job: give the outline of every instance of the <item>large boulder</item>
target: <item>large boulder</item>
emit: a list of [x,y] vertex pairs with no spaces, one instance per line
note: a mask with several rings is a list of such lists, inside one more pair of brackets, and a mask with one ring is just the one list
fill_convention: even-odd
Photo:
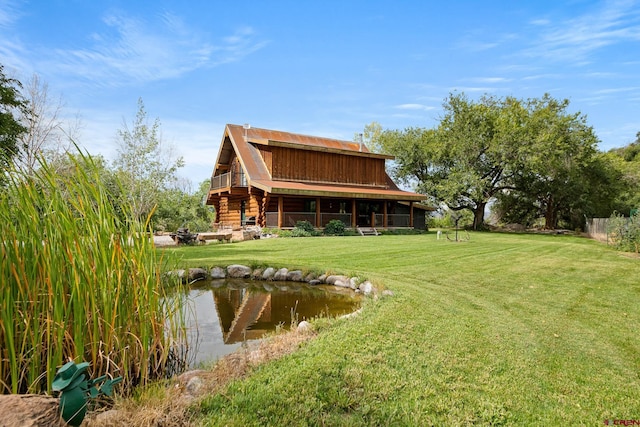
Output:
[[192,282],[194,281],[203,280],[207,278],[207,272],[205,269],[201,268],[189,268],[188,271],[188,281]]
[[255,269],[254,269],[251,275],[251,278],[254,280],[260,280],[262,277],[264,270],[261,268],[257,268]]
[[262,275],[262,279],[265,280],[273,280],[275,275],[276,271],[273,267],[269,267],[265,269]]
[[369,295],[374,292],[374,288],[372,283],[369,281],[365,281],[359,285],[359,290],[365,295]]
[[0,395],[0,426],[52,427],[53,426],[63,426],[67,424],[60,418],[59,403],[59,399],[50,396],[30,394],[11,394],[7,395]]
[[210,277],[213,279],[222,279],[226,278],[226,270],[221,267],[215,267],[211,269],[210,273]]
[[339,287],[347,288],[351,288],[351,281],[347,276],[339,275],[331,275],[326,278],[325,282],[328,284],[333,285]]
[[336,281],[339,281],[348,283],[349,279],[345,276],[341,275],[328,275],[324,280],[325,283],[330,285],[334,285]]
[[228,277],[233,278],[249,278],[252,272],[251,268],[247,266],[236,264],[227,266]]
[[288,270],[287,268],[281,268],[276,272],[274,276],[274,280],[279,281],[285,281],[287,280]]
[[289,271],[286,277],[288,281],[300,282],[304,281],[304,279],[303,274],[301,270],[292,270],[294,271]]

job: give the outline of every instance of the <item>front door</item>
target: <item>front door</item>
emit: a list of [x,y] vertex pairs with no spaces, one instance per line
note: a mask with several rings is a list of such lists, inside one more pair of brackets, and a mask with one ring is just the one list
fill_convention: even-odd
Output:
[[358,208],[357,225],[361,227],[369,227],[382,226],[382,223],[376,224],[375,215],[381,212],[381,204],[378,202],[358,202]]

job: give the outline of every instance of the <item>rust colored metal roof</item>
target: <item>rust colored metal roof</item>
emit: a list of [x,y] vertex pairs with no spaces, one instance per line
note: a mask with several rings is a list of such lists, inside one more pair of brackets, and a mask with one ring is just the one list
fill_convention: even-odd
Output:
[[256,145],[283,145],[303,149],[339,152],[348,155],[382,158],[393,158],[393,157],[370,152],[365,146],[358,143],[265,129],[257,128],[245,128],[240,125],[227,124],[221,143],[215,170],[213,176],[219,175],[226,172],[225,166],[235,151],[238,157],[250,185],[274,194],[282,194],[320,196],[324,195],[337,197],[376,198],[384,198],[393,200],[417,201],[427,199],[424,195],[400,190],[387,174],[387,188],[305,183],[273,180],[264,162]]
[[[311,147],[319,147],[330,148],[347,151],[358,152],[364,152],[368,153],[369,151],[366,147],[356,142],[344,141],[335,139],[312,136],[291,133],[287,132],[257,128],[249,128],[246,133],[248,141],[254,141],[258,143],[268,141],[289,143]],[[229,127],[239,127],[236,125],[226,125]]]

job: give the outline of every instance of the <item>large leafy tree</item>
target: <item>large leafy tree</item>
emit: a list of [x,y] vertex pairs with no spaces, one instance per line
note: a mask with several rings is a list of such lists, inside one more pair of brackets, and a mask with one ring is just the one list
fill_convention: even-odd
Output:
[[520,161],[519,145],[523,140],[523,132],[526,113],[519,101],[513,98],[500,99],[485,95],[478,102],[471,101],[463,94],[451,94],[444,104],[444,115],[438,129],[410,128],[400,131],[384,131],[380,137],[380,144],[384,151],[396,156],[393,172],[395,177],[404,181],[413,181],[417,190],[429,195],[435,203],[443,203],[453,211],[468,210],[473,214],[473,229],[483,228],[485,207],[498,193],[512,187],[512,176]]
[[377,139],[377,146],[379,151],[394,155],[395,159],[390,166],[390,173],[403,184],[413,187],[429,197],[431,202],[437,204],[442,201],[439,189],[442,183],[447,177],[444,144],[438,137],[436,130],[424,128],[412,127],[401,130],[384,130]]
[[606,195],[615,179],[604,171],[602,159],[595,159],[597,139],[582,113],[567,113],[568,100],[559,101],[546,94],[541,98],[522,100],[511,97],[501,98],[485,95],[475,102],[462,94],[451,94],[444,104],[444,114],[437,129],[408,128],[403,131],[384,131],[380,137],[380,144],[384,151],[397,156],[393,172],[397,179],[413,181],[419,191],[429,194],[436,202],[446,204],[451,210],[470,210],[473,214],[473,229],[484,227],[484,216],[487,205],[498,198],[503,212],[520,221],[541,216],[545,218],[547,228],[556,227],[560,218],[580,217],[595,205],[601,207],[607,205]]
[[18,144],[20,136],[26,132],[27,128],[18,120],[18,116],[26,110],[27,103],[21,95],[20,90],[22,86],[18,80],[7,77],[4,73],[4,68],[0,63],[0,166],[1,170],[0,181],[1,185],[4,181],[4,175],[8,169],[13,159],[17,154],[19,149]]
[[603,204],[603,200],[597,200],[602,194],[592,190],[610,185],[607,174],[603,172],[602,162],[596,159],[598,139],[582,113],[568,113],[569,100],[557,100],[546,94],[541,98],[527,100],[526,139],[526,143],[521,145],[521,163],[513,175],[514,192],[509,195],[522,205],[528,204],[539,211],[539,215],[545,218],[545,228],[552,229],[557,228],[559,220],[564,217],[571,225],[578,226],[585,214],[596,204]]
[[153,212],[163,192],[175,187],[177,170],[184,165],[183,158],[174,156],[171,147],[162,144],[160,132],[160,123],[157,118],[152,124],[148,124],[147,115],[143,101],[139,98],[137,116],[130,127],[125,121],[123,129],[118,131],[118,152],[114,165],[123,186],[123,195],[131,205],[137,218],[144,219]]
[[474,214],[473,229],[480,229],[484,227],[484,216],[487,205],[497,194],[513,188],[513,178],[522,163],[522,146],[526,140],[526,125],[527,111],[520,101],[512,97],[501,99],[486,95],[475,101],[470,100],[463,94],[451,94],[444,104],[445,113],[438,128],[438,137],[444,145],[443,153],[438,164],[444,167],[444,173],[436,188],[436,196],[447,204],[453,210],[469,210]]

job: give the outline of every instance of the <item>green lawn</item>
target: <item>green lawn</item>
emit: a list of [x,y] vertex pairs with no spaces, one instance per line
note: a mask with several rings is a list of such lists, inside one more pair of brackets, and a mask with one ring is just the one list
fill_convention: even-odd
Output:
[[640,419],[640,259],[620,255],[600,243],[576,237],[477,233],[467,242],[438,241],[434,233],[411,236],[350,237],[276,239],[165,250],[181,257],[183,266],[223,266],[233,263],[322,270],[364,276],[396,294],[367,303],[362,315],[346,320],[320,323],[320,335],[295,353],[257,369],[248,379],[231,384],[224,393],[210,397],[199,407],[204,425],[603,425],[605,419]]

